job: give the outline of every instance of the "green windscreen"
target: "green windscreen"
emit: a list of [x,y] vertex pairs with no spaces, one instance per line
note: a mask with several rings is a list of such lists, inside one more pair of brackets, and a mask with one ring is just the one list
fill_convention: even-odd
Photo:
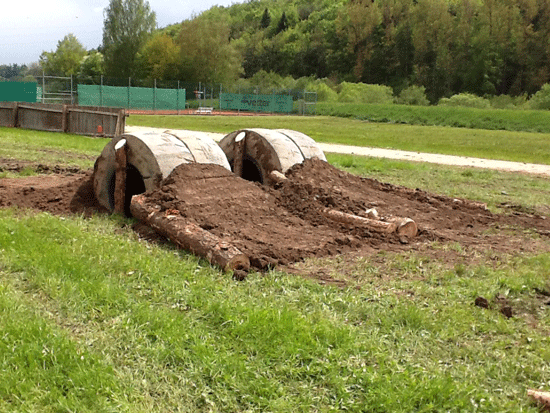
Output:
[[222,110],[237,110],[261,112],[267,112],[288,113],[292,112],[293,106],[293,101],[291,96],[287,95],[266,95],[246,94],[222,93],[220,96],[220,104]]
[[121,87],[94,85],[82,85],[78,84],[78,100],[80,105],[85,106],[121,107],[133,109],[162,110],[175,110],[184,109],[186,97],[185,89],[167,89],[132,87]]
[[0,82],[0,101],[27,102],[37,102],[37,83],[33,82]]

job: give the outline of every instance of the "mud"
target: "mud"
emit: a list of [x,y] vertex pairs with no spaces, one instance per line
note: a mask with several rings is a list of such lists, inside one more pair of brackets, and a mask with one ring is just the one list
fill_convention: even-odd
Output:
[[[287,171],[287,180],[271,187],[243,180],[221,167],[214,165],[185,164],[178,167],[163,182],[159,189],[147,194],[148,203],[158,205],[163,209],[178,210],[182,216],[235,246],[250,257],[252,266],[260,270],[276,266],[285,266],[310,257],[327,257],[346,254],[350,256],[375,256],[378,251],[396,252],[414,250],[451,262],[456,258],[450,249],[430,248],[433,243],[459,245],[466,250],[502,252],[536,252],[549,250],[550,222],[546,217],[527,213],[494,214],[476,202],[445,197],[420,190],[401,187],[349,174],[319,160],[310,160]],[[0,179],[0,207],[14,206],[49,212],[57,215],[103,213],[93,195],[92,182],[92,171],[82,172],[63,171],[56,173],[50,173],[28,178]],[[419,235],[412,239],[403,239],[394,234],[384,234],[336,222],[325,217],[322,212],[326,208],[364,216],[367,209],[376,208],[381,218],[406,217],[413,219],[419,227]],[[136,229],[148,239],[155,239],[153,235],[137,223]]]

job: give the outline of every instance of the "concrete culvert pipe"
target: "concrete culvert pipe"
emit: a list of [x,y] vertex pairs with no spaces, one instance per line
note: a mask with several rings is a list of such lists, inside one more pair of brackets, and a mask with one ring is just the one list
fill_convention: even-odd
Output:
[[165,131],[164,133],[152,132],[138,132],[114,138],[106,145],[94,166],[94,191],[99,203],[112,212],[115,206],[115,173],[117,166],[115,147],[120,140],[125,140],[126,160],[126,169],[124,210],[126,215],[130,216],[129,206],[132,196],[158,187],[163,179],[167,177],[177,166],[183,163],[210,163],[220,165],[230,170],[230,166],[225,155],[218,145],[210,138],[201,133],[179,137],[177,132]]
[[300,163],[309,158],[317,158],[326,161],[324,153],[313,139],[302,133],[295,131],[283,129],[272,130],[268,129],[245,129],[230,133],[221,140],[219,144],[236,174],[247,180],[263,183],[272,171],[278,171],[284,173],[293,166]]

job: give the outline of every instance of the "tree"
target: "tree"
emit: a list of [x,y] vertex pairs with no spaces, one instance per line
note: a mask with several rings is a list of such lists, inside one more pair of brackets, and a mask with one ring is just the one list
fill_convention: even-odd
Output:
[[82,76],[92,78],[95,82],[102,75],[104,74],[105,70],[104,58],[103,54],[93,49],[88,55],[83,58],[80,66],[79,75]]
[[168,80],[176,79],[179,74],[179,68],[178,64],[180,55],[178,46],[169,35],[161,33],[153,36],[144,46],[140,53],[140,60],[144,76],[151,79]]
[[356,80],[360,81],[362,77],[366,59],[368,59],[372,48],[370,38],[374,30],[381,22],[382,17],[379,5],[371,0],[351,0],[340,15],[338,21],[339,34],[347,40],[349,50],[356,58],[355,66],[353,70]]
[[115,77],[121,77],[125,78],[133,75],[136,69],[135,64],[136,56],[138,52],[144,44],[149,36],[156,27],[156,14],[151,10],[148,2],[143,0],[110,0],[109,6],[105,10],[104,14],[103,45],[105,56],[106,74]]
[[181,54],[181,74],[186,80],[219,83],[231,83],[238,78],[242,72],[241,57],[236,49],[230,42],[230,29],[228,24],[223,20],[214,16],[202,16],[183,22],[178,40]]
[[66,76],[76,75],[79,71],[81,62],[87,52],[83,45],[78,40],[72,33],[66,36],[59,42],[55,52],[43,52],[40,57],[40,63],[44,72],[51,75]]
[[451,56],[452,45],[455,37],[452,15],[449,11],[449,3],[445,0],[419,0],[412,11],[412,42],[415,52],[414,63],[416,82],[426,88],[426,93],[431,102],[436,102],[442,97],[451,94],[452,63]]
[[264,29],[269,27],[269,26],[271,22],[271,17],[268,8],[265,8],[265,9],[260,22],[260,28]]
[[283,12],[277,26],[276,33],[277,34],[282,32],[288,29],[288,23],[286,15],[286,14],[283,10]]

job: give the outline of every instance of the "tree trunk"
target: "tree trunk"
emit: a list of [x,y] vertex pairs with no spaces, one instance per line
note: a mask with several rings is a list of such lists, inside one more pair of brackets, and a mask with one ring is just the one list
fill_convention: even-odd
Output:
[[205,258],[211,263],[220,266],[224,271],[233,270],[241,270],[248,271],[250,267],[249,258],[238,249],[232,245],[220,239],[213,234],[192,223],[186,222],[184,218],[180,215],[178,211],[160,211],[160,207],[147,205],[145,196],[141,194],[132,197],[130,208],[132,215],[136,218],[152,228],[160,234],[165,236],[170,239],[173,243],[186,250]]

